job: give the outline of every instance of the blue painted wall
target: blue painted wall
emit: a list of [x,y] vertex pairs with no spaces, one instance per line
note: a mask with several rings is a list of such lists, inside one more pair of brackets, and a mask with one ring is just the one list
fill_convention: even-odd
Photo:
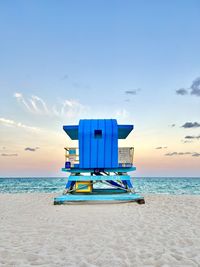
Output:
[[80,120],[78,128],[79,150],[79,168],[118,168],[118,128],[117,121],[113,119],[102,119],[100,120]]

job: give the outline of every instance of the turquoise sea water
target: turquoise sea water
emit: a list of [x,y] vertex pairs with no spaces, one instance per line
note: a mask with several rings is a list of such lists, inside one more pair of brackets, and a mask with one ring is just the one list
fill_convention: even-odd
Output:
[[[200,195],[200,178],[161,178],[163,177],[158,178],[154,178],[134,178],[133,182],[135,187],[136,191],[145,194],[172,194],[179,195],[183,194],[192,195]],[[41,192],[45,192],[49,193],[52,192],[56,192],[60,193],[64,190],[66,182],[66,178],[0,178],[0,193],[24,193]]]

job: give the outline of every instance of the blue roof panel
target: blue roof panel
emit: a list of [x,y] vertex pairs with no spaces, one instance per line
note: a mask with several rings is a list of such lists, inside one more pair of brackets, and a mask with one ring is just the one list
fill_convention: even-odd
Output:
[[135,127],[132,125],[118,125],[118,139],[125,139],[133,129]]
[[[118,139],[125,139],[133,129],[135,127],[132,125],[118,125]],[[69,137],[73,140],[78,140],[78,125],[66,125],[68,126],[63,126],[64,131],[66,132]],[[95,120],[89,120],[92,121],[94,123]],[[86,120],[81,120],[84,121],[88,121]],[[98,121],[102,121],[104,120],[100,120]]]
[[63,126],[63,129],[72,140],[78,140],[78,126],[76,125],[70,126],[71,125],[67,126]]

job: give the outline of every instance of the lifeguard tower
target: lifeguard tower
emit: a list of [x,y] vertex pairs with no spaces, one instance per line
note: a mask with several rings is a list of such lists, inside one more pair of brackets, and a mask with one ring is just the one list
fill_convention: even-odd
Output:
[[88,120],[80,120],[79,125],[69,126],[63,126],[63,129],[72,140],[78,140],[78,147],[65,148],[66,154],[65,167],[61,171],[70,172],[64,193],[61,196],[54,198],[54,204],[62,204],[70,202],[91,201],[135,201],[143,205],[145,202],[143,197],[134,191],[131,179],[127,172],[137,170],[133,165],[133,159],[134,147],[118,147],[118,139],[126,139],[129,134],[133,129],[133,125],[118,125],[116,119],[101,119],[93,120]]

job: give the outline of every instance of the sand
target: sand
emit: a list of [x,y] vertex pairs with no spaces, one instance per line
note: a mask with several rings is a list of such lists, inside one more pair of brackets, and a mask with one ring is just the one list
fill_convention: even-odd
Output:
[[151,267],[170,266],[200,266],[200,196],[164,196],[158,195],[146,196],[146,205],[140,205],[133,203],[111,204],[90,204],[53,206],[53,200],[54,194],[0,194],[0,266],[58,266],[136,266],[146,266]]

